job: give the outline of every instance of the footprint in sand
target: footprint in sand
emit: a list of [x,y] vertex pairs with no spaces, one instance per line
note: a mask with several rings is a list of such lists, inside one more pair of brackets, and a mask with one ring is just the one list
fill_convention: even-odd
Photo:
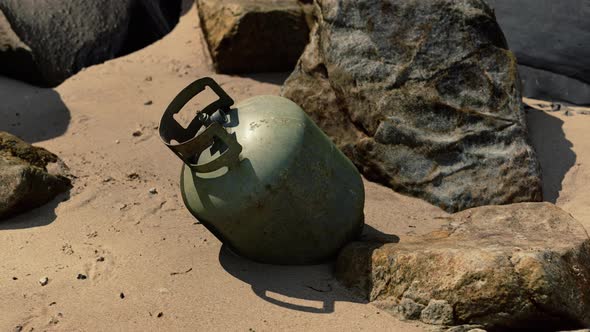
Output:
[[95,256],[92,261],[84,264],[82,273],[87,276],[88,279],[92,281],[108,280],[112,277],[116,264],[115,257],[110,250],[106,249],[101,246],[99,246],[94,250]]

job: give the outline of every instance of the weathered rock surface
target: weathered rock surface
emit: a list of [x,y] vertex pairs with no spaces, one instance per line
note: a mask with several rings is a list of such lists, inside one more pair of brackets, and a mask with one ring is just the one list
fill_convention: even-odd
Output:
[[293,69],[309,40],[309,29],[304,9],[300,3],[296,0],[196,0],[202,27],[213,61],[214,66],[217,71],[223,73],[246,73],[284,71],[289,71]]
[[521,66],[520,71],[523,82],[523,94],[528,97],[550,100],[558,100],[578,104],[590,105],[590,48],[588,44],[590,37],[590,1],[584,0],[564,0],[560,1],[544,0],[486,0],[494,9],[499,23],[505,33],[510,47],[516,55]]
[[[10,26],[0,17],[0,60],[0,74],[43,86],[55,86],[85,67],[102,62],[145,46],[165,35],[176,23],[180,15],[181,0],[109,0],[101,1],[79,0],[0,0],[0,9],[4,14]],[[9,40],[7,46],[1,46],[3,40]]]
[[340,147],[369,179],[383,183],[399,191],[425,199],[449,211],[455,211],[476,206],[542,200],[539,166],[534,152],[527,140],[527,131],[519,87],[516,59],[509,50],[491,9],[481,0],[462,1],[440,0],[415,1],[391,0],[317,0],[316,5],[317,24],[311,34],[311,40],[294,71],[284,85],[282,94],[298,103]]
[[565,327],[590,326],[590,240],[583,226],[564,211],[549,203],[521,203],[511,205],[474,208],[451,216],[446,224],[440,231],[394,244],[380,244],[369,242],[356,242],[346,246],[338,258],[336,266],[336,277],[346,285],[358,291],[380,307],[404,319],[419,319],[426,323],[445,325],[476,324],[489,328],[540,327],[555,326],[559,328]]
[[42,148],[34,147],[7,133],[0,131],[0,219],[40,206],[52,200],[55,196],[68,190],[71,186],[70,180],[57,172],[47,170],[53,163],[58,165],[54,170],[63,170],[65,166],[57,156]]

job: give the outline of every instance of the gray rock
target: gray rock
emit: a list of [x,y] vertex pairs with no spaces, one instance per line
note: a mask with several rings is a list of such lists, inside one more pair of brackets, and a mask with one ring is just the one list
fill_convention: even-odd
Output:
[[[504,206],[490,206],[471,209],[452,215],[440,230],[424,236],[406,238],[398,243],[387,244],[366,242],[355,242],[344,248],[337,259],[335,273],[339,280],[374,303],[391,302],[403,305],[399,299],[408,298],[417,303],[427,305],[420,315],[421,320],[434,324],[452,325],[473,324],[492,329],[519,328],[572,328],[590,325],[590,240],[583,226],[564,211],[549,203],[521,203]],[[395,306],[389,306],[392,315],[399,312]]]
[[417,303],[412,300],[404,297],[394,309],[397,315],[403,319],[410,320],[415,320],[420,319],[420,316],[425,307],[424,305]]
[[450,324],[454,321],[453,314],[453,309],[446,300],[436,300],[432,299],[425,308],[421,311],[420,318],[424,323],[436,325],[446,325]]
[[[42,148],[34,147],[7,133],[0,132],[0,219],[43,205],[53,199],[57,195],[71,189],[71,181],[62,174],[53,174],[47,169],[63,170],[65,166],[55,155]],[[62,167],[50,167],[54,164],[62,164]]]
[[521,66],[520,71],[522,76],[525,96],[542,99],[564,101],[577,104],[590,104],[590,49],[588,43],[590,39],[590,1],[584,0],[564,0],[560,1],[546,0],[486,0],[494,9],[499,23],[506,35],[510,47],[516,55]]
[[[55,86],[85,67],[105,61],[143,47],[165,35],[177,21],[180,14],[181,0],[106,0],[100,1],[78,0],[0,0],[0,8],[10,24],[10,28],[22,43],[16,49],[23,58],[14,56],[14,45],[7,50],[0,47],[0,74],[43,86]],[[6,24],[0,16],[0,41],[2,37],[2,31],[8,31]]]
[[319,0],[315,3],[317,24],[311,34],[311,40],[294,71],[284,85],[282,94],[298,103],[335,142],[370,180],[378,181],[399,191],[425,199],[449,211],[455,211],[476,206],[542,200],[540,170],[534,151],[527,141],[527,131],[519,86],[516,59],[510,51],[489,7],[481,0],[455,1],[443,0],[410,1],[396,0],[376,1],[372,0]]
[[196,0],[202,27],[213,61],[216,71],[223,73],[248,73],[282,71],[289,71],[293,69],[309,39],[309,29],[304,8],[297,0]]

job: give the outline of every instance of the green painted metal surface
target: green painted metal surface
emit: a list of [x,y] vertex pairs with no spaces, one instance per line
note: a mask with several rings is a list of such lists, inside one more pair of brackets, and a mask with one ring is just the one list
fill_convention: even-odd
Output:
[[[203,150],[196,159],[186,159],[181,174],[181,191],[185,204],[192,214],[223,242],[238,254],[260,262],[280,264],[306,264],[320,262],[334,256],[342,246],[360,234],[363,225],[364,187],[356,167],[339,151],[325,134],[310,120],[302,109],[290,100],[276,96],[257,96],[225,110],[226,120],[222,127],[213,121],[208,127],[217,135],[224,136],[210,147],[211,140],[204,144],[209,147]],[[222,155],[226,160],[213,172],[209,167],[204,173],[198,166],[215,164]]]

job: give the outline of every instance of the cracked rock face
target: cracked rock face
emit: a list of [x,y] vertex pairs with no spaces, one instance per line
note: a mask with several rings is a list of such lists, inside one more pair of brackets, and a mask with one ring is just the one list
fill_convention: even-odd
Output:
[[336,276],[346,286],[352,288],[383,309],[403,319],[419,320],[434,325],[453,325],[472,324],[492,328],[546,327],[573,328],[590,325],[590,240],[583,226],[564,211],[549,203],[521,203],[511,205],[474,208],[451,216],[440,231],[394,244],[381,244],[369,242],[355,242],[344,248],[337,260]]
[[45,204],[61,193],[65,192],[71,188],[71,181],[64,176],[67,166],[55,155],[45,149],[31,146],[14,136],[4,132],[0,132],[0,219],[8,217]]
[[527,141],[527,132],[515,57],[507,48],[506,42],[490,8],[481,0],[456,1],[446,0],[411,1],[407,0],[316,0],[315,5],[316,25],[311,34],[311,40],[294,71],[284,85],[282,94],[299,104],[339,146],[369,179],[380,182],[402,192],[422,198],[449,211],[456,211],[476,206],[542,200],[540,170],[534,151]]
[[247,73],[285,71],[292,70],[308,42],[309,38],[309,29],[304,6],[295,0],[196,0],[202,27],[213,61],[215,69],[221,73],[232,73],[236,74]]

